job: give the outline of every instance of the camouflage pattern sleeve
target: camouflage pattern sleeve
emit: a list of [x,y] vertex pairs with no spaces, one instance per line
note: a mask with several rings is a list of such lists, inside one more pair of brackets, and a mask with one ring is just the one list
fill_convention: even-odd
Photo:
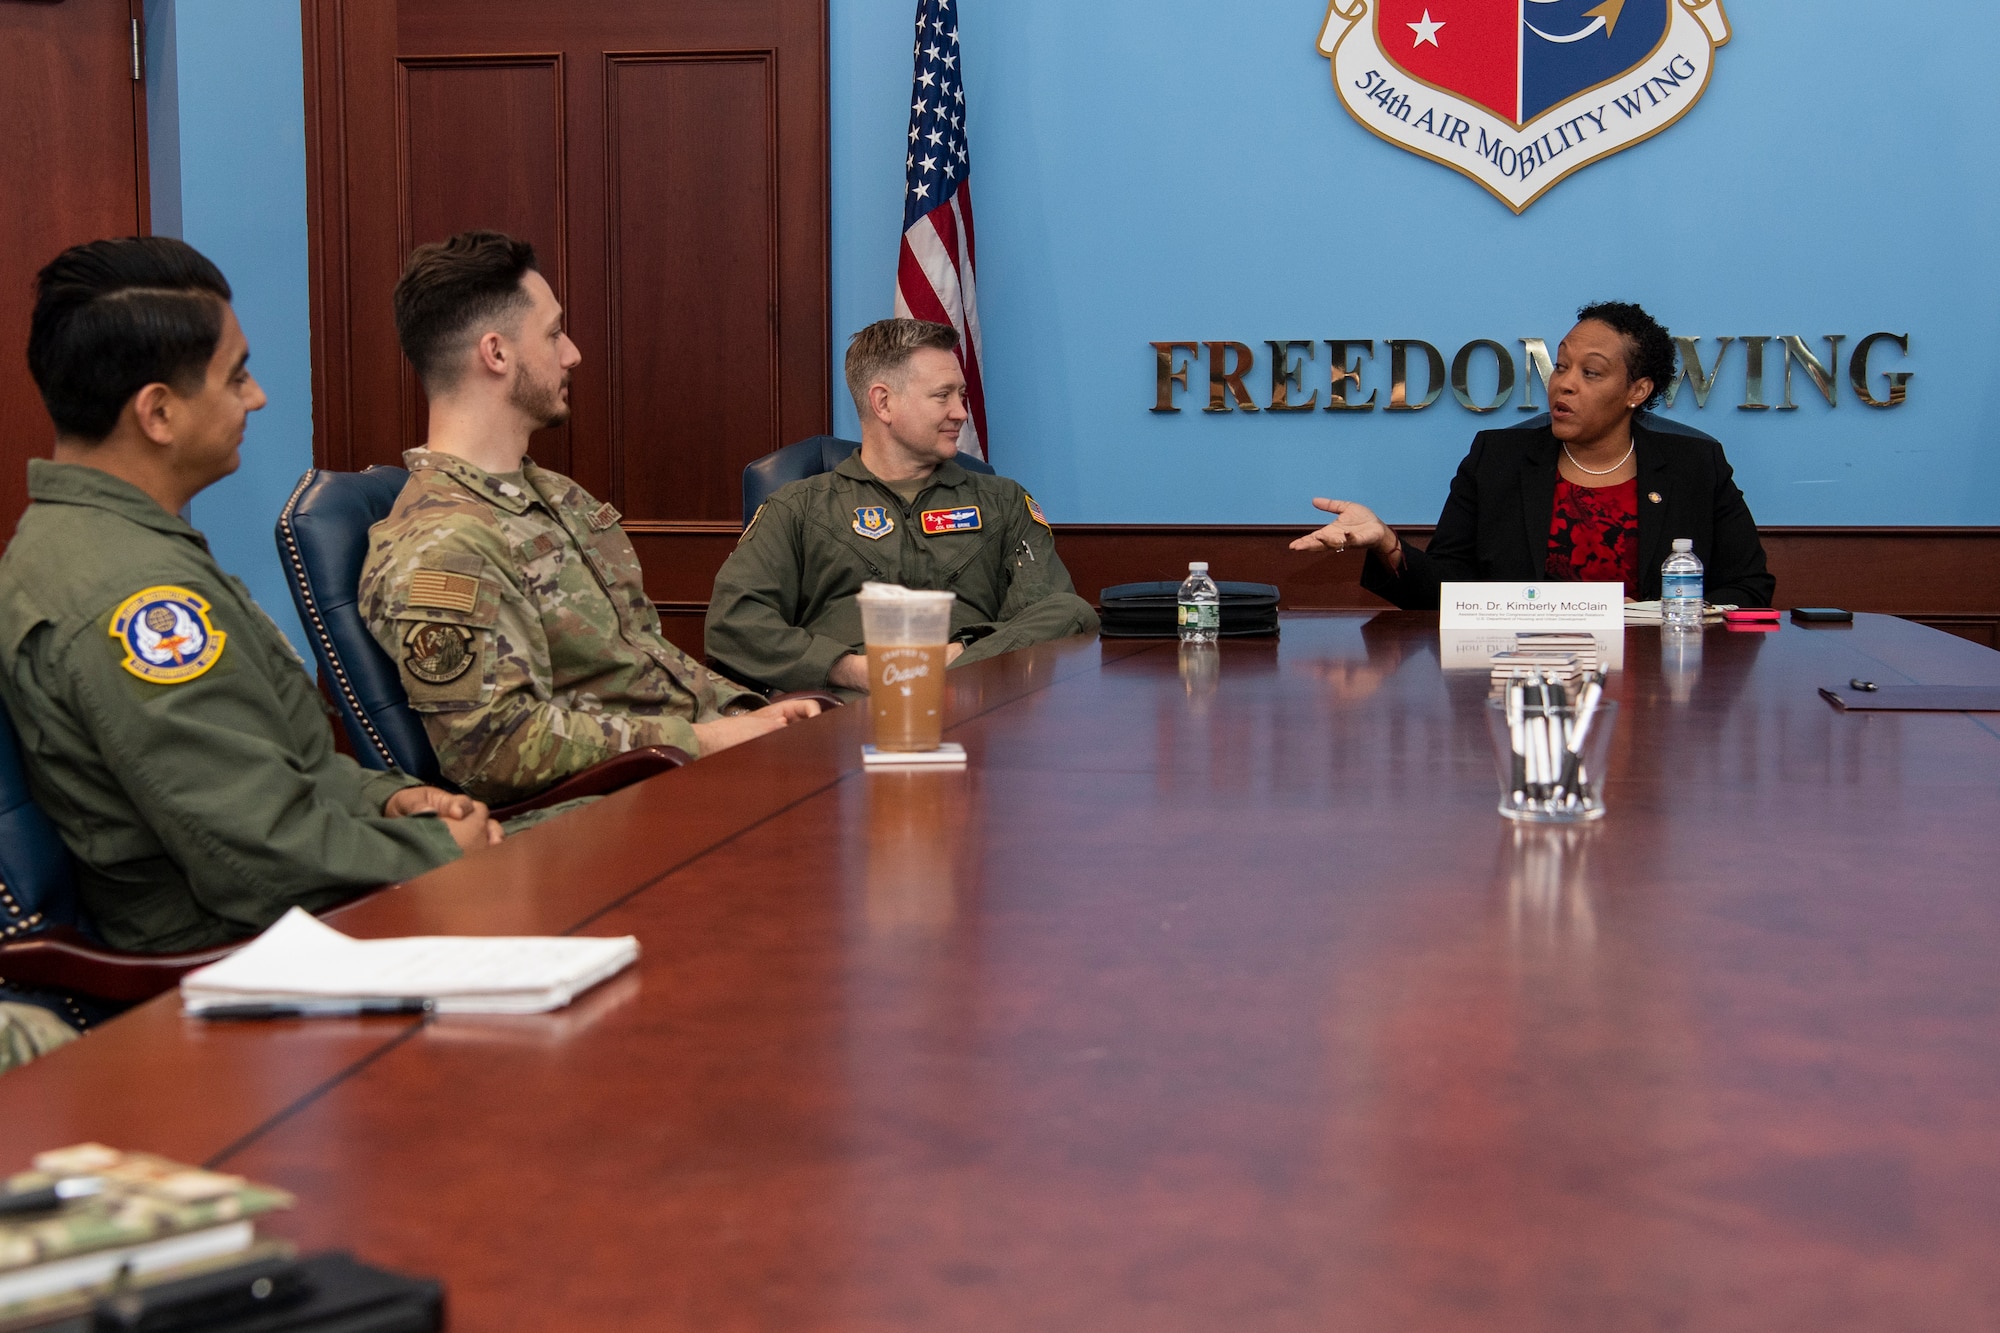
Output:
[[[587,692],[566,707],[553,698],[550,634],[566,632],[564,615],[583,616],[577,606],[557,606],[548,622],[523,588],[524,572],[496,526],[467,515],[427,515],[423,525],[377,525],[361,586],[362,609],[373,635],[396,664],[411,705],[422,717],[443,773],[468,793],[496,805],[523,799],[621,752],[652,745],[674,746],[698,757],[700,748],[689,718],[593,708]],[[566,630],[594,642],[617,629],[580,622]]]
[[991,632],[970,645],[953,666],[990,658],[1025,646],[1079,634],[1096,634],[1100,621],[1090,604],[1076,595],[1072,580],[1056,551],[1051,530],[1038,504],[1023,490],[1013,486],[1015,493],[1003,511],[1009,515],[1003,554],[1007,592]]
[[824,688],[833,663],[853,650],[850,645],[800,628],[806,521],[789,499],[774,499],[761,506],[717,576],[705,625],[707,655],[735,676],[781,691]]

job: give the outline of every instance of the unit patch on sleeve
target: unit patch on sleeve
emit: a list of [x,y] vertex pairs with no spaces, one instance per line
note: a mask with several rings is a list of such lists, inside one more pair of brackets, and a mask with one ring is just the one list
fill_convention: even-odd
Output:
[[462,625],[421,622],[410,626],[404,637],[405,648],[404,667],[418,680],[431,685],[445,685],[461,677],[474,664],[475,656],[471,650],[472,632]]
[[888,515],[885,506],[864,506],[856,509],[853,528],[859,535],[872,540],[879,540],[895,529],[894,521]]
[[590,528],[594,531],[603,531],[608,529],[622,518],[622,514],[608,501],[601,504],[589,517],[587,521]]
[[178,586],[156,586],[142,590],[123,602],[113,614],[109,634],[125,648],[124,669],[142,680],[165,685],[179,684],[200,677],[214,665],[224,651],[227,635],[214,627],[208,618],[210,603],[194,593]]
[[476,611],[481,580],[471,576],[432,569],[418,569],[411,575],[406,602],[411,607],[450,610],[470,614]]
[[1041,508],[1031,495],[1024,496],[1027,507],[1032,519],[1046,528],[1051,528]]
[[953,508],[924,511],[921,515],[922,530],[927,535],[979,530],[982,525],[980,511],[977,506],[962,506]]

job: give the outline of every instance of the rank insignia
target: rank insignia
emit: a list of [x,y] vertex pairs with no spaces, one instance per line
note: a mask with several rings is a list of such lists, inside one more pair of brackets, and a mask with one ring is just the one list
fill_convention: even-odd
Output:
[[748,539],[767,506],[768,502],[758,506],[739,538],[739,544]]
[[142,680],[165,685],[179,684],[199,677],[213,666],[224,650],[227,634],[214,628],[208,617],[211,604],[193,592],[177,586],[156,586],[138,592],[121,604],[113,614],[109,634],[125,648],[124,669]]
[[1051,528],[1041,508],[1032,496],[1025,496],[1026,505],[1033,520],[1046,528]]
[[977,506],[962,506],[953,508],[924,511],[921,515],[922,530],[927,535],[980,530],[982,524],[980,512]]
[[856,508],[853,528],[856,533],[871,540],[879,540],[894,530],[895,525],[884,506],[865,506]]
[[404,636],[405,653],[404,667],[418,680],[431,685],[445,685],[463,676],[475,660],[471,647],[472,632],[461,625],[425,622],[412,625]]

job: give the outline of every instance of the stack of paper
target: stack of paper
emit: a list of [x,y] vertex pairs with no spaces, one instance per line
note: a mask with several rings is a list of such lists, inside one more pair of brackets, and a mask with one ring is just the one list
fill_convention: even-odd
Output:
[[562,1007],[579,994],[629,966],[639,956],[636,938],[486,937],[417,937],[383,940],[353,940],[295,907],[253,942],[223,960],[189,974],[180,984],[185,1011],[197,1014],[214,1007],[336,1000],[432,999],[438,1013],[539,1013]]
[[[1659,625],[1663,623],[1663,614],[1661,602],[1657,600],[1626,603],[1624,607],[1625,624],[1630,625]],[[1714,604],[1704,603],[1704,622],[1709,623],[1721,623],[1725,611],[1737,609],[1734,604]]]
[[1580,670],[1587,674],[1600,670],[1600,651],[1595,635],[1587,632],[1522,632],[1515,635],[1516,653],[1525,653],[1543,651],[1574,655]]

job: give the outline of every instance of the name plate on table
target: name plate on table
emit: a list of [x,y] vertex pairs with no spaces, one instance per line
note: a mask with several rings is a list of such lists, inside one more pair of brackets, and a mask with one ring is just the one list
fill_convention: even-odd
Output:
[[1493,654],[1514,648],[1513,635],[1524,632],[1588,632],[1596,639],[1602,664],[1608,669],[1622,669],[1624,636],[1624,585],[1620,583],[1569,583],[1443,582],[1440,600],[1441,664],[1447,669],[1489,669]]

